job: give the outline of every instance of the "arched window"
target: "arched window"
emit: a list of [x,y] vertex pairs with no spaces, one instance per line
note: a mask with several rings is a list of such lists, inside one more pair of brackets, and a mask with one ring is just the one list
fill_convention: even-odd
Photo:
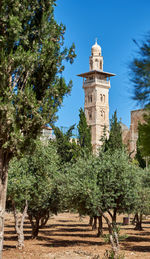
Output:
[[102,61],[100,61],[100,69],[102,69]]
[[92,101],[92,95],[89,95],[88,98],[88,102],[91,103]]
[[95,65],[97,69],[99,67],[99,63],[98,59],[95,59]]
[[100,99],[101,103],[103,100],[103,96],[104,95],[100,94]]
[[101,118],[105,119],[105,111],[103,110],[101,110]]
[[92,111],[89,111],[89,120],[92,120]]
[[100,94],[100,101],[104,103],[105,103],[105,95],[104,94]]

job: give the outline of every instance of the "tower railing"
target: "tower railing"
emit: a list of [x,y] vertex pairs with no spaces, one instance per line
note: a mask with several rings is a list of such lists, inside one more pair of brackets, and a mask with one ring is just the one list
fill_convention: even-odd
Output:
[[86,79],[83,84],[84,86],[88,85],[92,83],[101,84],[108,86],[110,86],[110,81],[108,80],[109,81],[106,80],[94,78],[95,79]]

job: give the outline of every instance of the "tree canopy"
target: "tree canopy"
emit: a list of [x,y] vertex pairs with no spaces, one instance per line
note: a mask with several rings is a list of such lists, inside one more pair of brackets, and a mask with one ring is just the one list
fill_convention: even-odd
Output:
[[137,101],[138,105],[139,103],[145,106],[150,104],[150,32],[148,32],[145,38],[142,42],[143,43],[139,44],[134,40],[136,44],[138,47],[138,52],[135,58],[134,57],[132,61],[130,64],[130,78],[134,88],[133,95],[133,99]]
[[58,25],[54,18],[54,8],[55,0],[47,1],[34,1],[30,2],[26,0],[20,2],[16,0],[7,0],[1,2],[0,11],[0,40],[1,44],[0,65],[0,114],[1,119],[0,136],[0,149],[4,149],[13,152],[21,150],[22,152],[28,146],[31,141],[40,131],[42,126],[46,123],[52,123],[56,118],[55,114],[63,99],[64,95],[69,93],[71,88],[71,82],[67,85],[62,75],[64,68],[63,60],[67,60],[72,63],[75,56],[74,49],[74,45],[69,49],[63,47],[64,43],[64,38],[65,28],[62,24]]
[[138,51],[137,55],[132,61],[130,64],[130,78],[134,88],[133,95],[133,99],[136,100],[138,105],[140,104],[140,105],[146,109],[146,112],[144,118],[146,123],[140,124],[139,129],[140,142],[139,149],[141,149],[142,155],[146,157],[150,155],[150,133],[149,135],[150,129],[150,77],[150,30],[145,37],[141,44],[139,44],[134,40],[136,44],[138,47]]
[[[138,189],[136,174],[137,170],[135,166],[131,163],[129,161],[127,154],[122,150],[115,150],[113,153],[109,151],[103,153],[98,157],[92,155],[87,158],[82,157],[78,159],[78,161],[71,166],[67,165],[61,179],[62,185],[59,185],[60,191],[62,193],[62,197],[69,209],[70,208],[77,209],[80,215],[99,216],[103,216],[107,222],[112,239],[113,239],[112,233],[116,231],[114,227],[113,220],[112,210],[115,210],[115,212],[125,212],[127,213],[133,211],[136,203],[137,193],[137,187]],[[111,222],[110,219],[105,212],[108,212],[111,217]]]
[[85,213],[89,215],[99,215],[98,207],[102,209],[103,212],[111,210],[116,208],[118,212],[125,212],[129,211],[133,208],[136,194],[135,189],[136,183],[136,179],[135,175],[136,171],[136,167],[130,163],[127,155],[124,151],[116,150],[112,153],[109,151],[102,153],[100,157],[93,156],[93,155],[87,158],[79,158],[77,162],[71,166],[73,167],[67,166],[67,170],[65,169],[64,181],[64,185],[60,186],[60,188],[64,188],[64,194],[68,200],[70,206],[76,207],[81,214]]
[[57,213],[59,209],[59,202],[60,198],[57,189],[57,175],[58,173],[60,160],[57,152],[55,143],[51,142],[51,141],[47,144],[43,144],[39,139],[36,143],[34,152],[31,157],[29,154],[25,156],[19,160],[15,158],[11,161],[9,170],[8,193],[8,199],[12,201],[18,211],[22,212],[26,201],[28,202],[28,212],[29,218],[32,224],[32,235],[33,237],[37,236],[40,227],[46,219],[48,220],[50,213]]

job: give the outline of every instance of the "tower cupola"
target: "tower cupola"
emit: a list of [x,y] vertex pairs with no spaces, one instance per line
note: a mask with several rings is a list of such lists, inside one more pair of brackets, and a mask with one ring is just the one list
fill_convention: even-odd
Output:
[[91,52],[92,56],[101,56],[101,49],[100,45],[97,44],[97,39],[95,43],[92,47]]
[[91,54],[89,62],[90,66],[90,71],[95,70],[103,70],[103,58],[101,54],[101,49],[100,45],[97,44],[97,39],[95,43],[92,47],[91,50]]

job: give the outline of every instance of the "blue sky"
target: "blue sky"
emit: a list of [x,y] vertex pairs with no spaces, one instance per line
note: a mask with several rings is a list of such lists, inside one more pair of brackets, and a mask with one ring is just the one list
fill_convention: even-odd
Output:
[[65,44],[68,48],[74,41],[76,48],[77,57],[72,65],[66,63],[66,68],[63,74],[67,82],[71,79],[73,82],[72,94],[65,98],[62,106],[58,113],[59,118],[56,124],[58,126],[64,126],[68,127],[75,123],[78,124],[79,118],[79,109],[84,107],[84,93],[82,87],[82,79],[76,75],[89,71],[89,57],[91,54],[91,48],[95,42],[95,38],[98,38],[98,43],[102,49],[102,54],[104,58],[104,71],[116,74],[116,76],[111,78],[111,88],[109,93],[110,117],[117,108],[118,118],[121,118],[122,122],[128,126],[130,125],[130,111],[139,108],[131,98],[133,87],[129,79],[129,63],[137,54],[137,47],[133,41],[135,39],[140,42],[141,42],[148,31],[150,31],[150,0],[56,0],[55,17],[58,23],[62,22],[66,27],[65,40]]

